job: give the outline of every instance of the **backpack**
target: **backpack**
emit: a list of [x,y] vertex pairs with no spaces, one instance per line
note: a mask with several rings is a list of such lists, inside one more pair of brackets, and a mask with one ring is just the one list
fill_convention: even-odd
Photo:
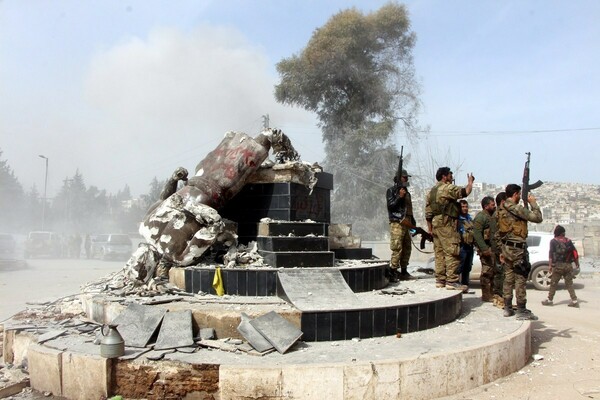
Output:
[[571,240],[566,238],[564,239],[554,238],[554,254],[558,262],[565,262],[570,263],[574,261],[576,250]]

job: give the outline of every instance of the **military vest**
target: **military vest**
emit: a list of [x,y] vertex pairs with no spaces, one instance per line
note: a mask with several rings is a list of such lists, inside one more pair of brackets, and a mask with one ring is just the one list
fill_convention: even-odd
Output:
[[464,220],[459,218],[459,233],[460,231],[462,241],[464,244],[471,245],[474,243],[473,226],[473,221],[464,219]]
[[575,248],[571,240],[567,239],[562,240],[558,238],[554,238],[553,240],[555,244],[553,249],[554,251],[554,257],[556,262],[564,262],[569,263],[574,260],[574,256],[573,252]]
[[525,240],[528,234],[527,221],[516,216],[508,210],[506,208],[504,204],[498,211],[498,231],[501,237],[505,237],[508,233],[512,233],[512,234]]
[[438,192],[441,184],[433,187],[429,193],[429,202],[430,206],[433,216],[440,215],[446,215],[452,218],[457,219],[459,214],[459,207],[458,202],[454,201],[449,201],[443,204],[438,201]]

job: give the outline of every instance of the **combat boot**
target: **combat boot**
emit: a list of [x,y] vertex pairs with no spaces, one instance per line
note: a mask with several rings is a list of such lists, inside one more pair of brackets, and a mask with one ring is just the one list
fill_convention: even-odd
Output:
[[512,298],[506,298],[508,299],[504,299],[504,304],[503,311],[504,309],[503,316],[506,317],[510,317],[514,315],[515,315],[515,313],[512,307]]
[[398,279],[401,281],[416,280],[417,278],[411,275],[406,269],[402,269],[400,273],[398,275]]
[[394,283],[399,282],[398,272],[396,268],[394,268],[388,267],[389,268],[386,268],[385,275],[388,279],[390,283],[391,282]]
[[538,317],[534,314],[528,309],[526,309],[525,304],[517,304],[516,317],[517,320],[538,320]]
[[510,317],[514,315],[515,315],[515,313],[512,308],[511,306],[505,306],[503,310],[503,316],[506,317]]

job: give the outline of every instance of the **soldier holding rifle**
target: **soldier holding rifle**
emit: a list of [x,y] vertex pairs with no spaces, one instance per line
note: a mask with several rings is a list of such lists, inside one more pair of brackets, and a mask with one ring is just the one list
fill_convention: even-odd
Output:
[[[528,233],[528,222],[539,223],[543,220],[540,208],[537,203],[536,198],[528,191],[532,188],[538,187],[542,184],[539,180],[535,185],[529,185],[529,162],[530,152],[527,159],[523,176],[523,189],[517,184],[508,184],[505,191],[507,198],[503,205],[498,210],[498,231],[501,242],[501,260],[504,264],[505,270],[503,291],[504,301],[504,316],[509,317],[516,314],[512,309],[513,291],[516,298],[517,312],[516,310],[517,319],[526,320],[535,320],[539,319],[531,311],[526,308],[526,284],[531,268],[526,240]],[[522,189],[524,197],[524,206],[520,205]],[[527,209],[529,204],[532,210]]]

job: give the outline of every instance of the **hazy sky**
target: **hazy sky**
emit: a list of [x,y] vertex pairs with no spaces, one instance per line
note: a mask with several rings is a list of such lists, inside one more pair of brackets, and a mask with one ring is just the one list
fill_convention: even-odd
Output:
[[[93,185],[114,193],[129,183],[133,196],[146,192],[153,177],[164,179],[179,165],[192,169],[219,142],[227,130],[238,130],[254,135],[261,130],[263,114],[269,114],[272,126],[285,130],[305,161],[322,161],[324,151],[314,116],[300,109],[280,106],[273,98],[273,88],[278,80],[275,63],[303,49],[314,31],[338,11],[354,6],[368,13],[386,3],[378,0],[352,1],[326,0],[112,1],[5,0],[0,2],[0,159],[7,160],[25,189],[43,190],[45,162],[38,154],[49,157],[48,198],[54,195],[65,179],[80,170],[87,186]],[[397,143],[415,158],[434,157],[438,166],[448,164],[455,169],[458,183],[465,183],[465,172],[474,172],[477,181],[501,183],[520,182],[526,151],[532,151],[532,179],[600,184],[597,163],[600,128],[598,107],[600,92],[600,1],[531,1],[422,1],[406,1],[417,40],[414,52],[417,75],[423,88],[421,123],[432,131],[416,145],[408,144],[401,130],[396,135]]]

